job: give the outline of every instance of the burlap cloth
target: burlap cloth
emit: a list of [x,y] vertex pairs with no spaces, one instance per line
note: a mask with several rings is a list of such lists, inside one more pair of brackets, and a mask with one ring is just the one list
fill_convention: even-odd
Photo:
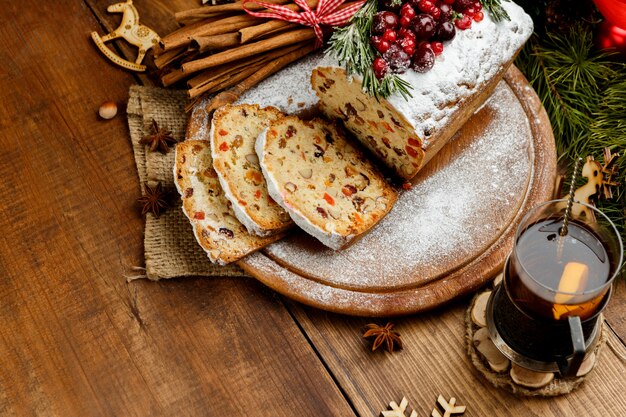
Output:
[[157,218],[149,212],[146,216],[144,244],[146,277],[152,280],[185,276],[247,276],[237,265],[221,266],[212,264],[205,253],[196,241],[190,224],[181,209],[181,200],[174,185],[173,174],[174,150],[164,155],[158,152],[146,152],[146,146],[138,143],[142,138],[151,133],[152,119],[156,121],[159,127],[171,130],[176,139],[184,140],[187,116],[184,110],[187,100],[185,93],[181,91],[175,91],[152,87],[132,86],[129,92],[127,112],[130,135],[141,188],[143,194],[145,182],[152,186],[159,181],[169,196],[170,207]]

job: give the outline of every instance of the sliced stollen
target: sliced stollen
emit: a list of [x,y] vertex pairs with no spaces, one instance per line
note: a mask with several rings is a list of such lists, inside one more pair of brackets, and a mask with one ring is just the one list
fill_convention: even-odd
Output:
[[270,196],[286,210],[297,225],[332,249],[339,250],[371,228],[389,212],[397,198],[397,194],[370,162],[366,160],[362,153],[347,140],[343,131],[334,124],[320,119],[304,121],[294,116],[288,116],[272,122],[257,139],[256,148],[263,173],[266,179]]
[[281,207],[268,195],[266,183],[261,171],[255,149],[256,139],[272,120],[285,116],[273,107],[261,108],[257,105],[228,105],[216,110],[213,116],[210,132],[210,137],[214,169],[227,199],[231,202],[235,216],[247,229],[249,233],[261,236],[269,236],[285,230],[293,226],[293,222],[285,210]]
[[197,241],[207,253],[210,261],[223,265],[235,261],[264,246],[281,238],[281,234],[270,237],[261,237],[250,235],[245,228],[235,217],[230,202],[225,197],[216,174],[212,166],[211,151],[209,141],[199,140],[188,140],[177,145],[175,154],[174,175],[175,183],[183,202],[183,211],[190,221]]

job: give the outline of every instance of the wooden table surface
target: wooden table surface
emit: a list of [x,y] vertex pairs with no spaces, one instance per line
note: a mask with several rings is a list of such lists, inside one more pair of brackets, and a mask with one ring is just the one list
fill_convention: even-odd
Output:
[[[288,301],[249,278],[178,279],[155,283],[142,280],[127,283],[124,277],[133,265],[143,265],[143,222],[136,205],[139,189],[124,112],[109,122],[97,119],[97,109],[105,99],[124,104],[131,84],[151,84],[150,76],[130,74],[107,63],[88,37],[92,30],[103,34],[116,27],[120,17],[105,12],[112,0],[3,2],[0,12],[0,233],[0,415],[81,416],[163,416],[378,416],[390,401],[407,397],[419,416],[429,416],[439,394],[468,406],[465,416],[626,416],[626,363],[616,352],[626,353],[626,288],[622,280],[606,314],[610,328],[615,332],[613,349],[605,345],[598,366],[578,391],[555,399],[519,398],[492,387],[474,370],[463,352],[463,316],[469,299],[460,300],[436,311],[395,320],[406,349],[398,353],[370,352],[359,329],[370,320],[327,313]],[[144,23],[163,34],[176,27],[171,12],[197,6],[198,0],[134,0]],[[134,57],[135,51],[119,43],[120,53]]]

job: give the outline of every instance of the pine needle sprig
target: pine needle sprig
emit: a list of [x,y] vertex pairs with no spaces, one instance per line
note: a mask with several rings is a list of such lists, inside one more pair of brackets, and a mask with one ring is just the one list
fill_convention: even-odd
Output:
[[409,93],[412,88],[409,83],[403,80],[395,74],[387,74],[382,79],[378,79],[373,72],[372,64],[376,55],[369,39],[373,19],[378,7],[377,0],[368,0],[355,14],[348,25],[334,31],[329,41],[330,45],[326,52],[332,55],[340,64],[344,65],[348,76],[357,74],[363,77],[362,83],[364,91],[377,98],[386,98],[395,93],[402,95],[405,99],[413,96]]
[[506,20],[510,20],[510,17],[507,12],[501,5],[501,0],[481,0],[484,9],[488,11],[492,19],[496,22],[498,22],[504,19]]
[[[540,38],[535,36],[529,41],[515,63],[525,75],[537,93],[547,112],[551,122],[561,164],[572,165],[576,158],[591,155],[601,162],[604,148],[608,147],[615,153],[621,154],[616,163],[620,174],[613,180],[623,185],[614,189],[613,200],[598,199],[597,205],[617,226],[626,242],[626,112],[623,107],[626,102],[626,65],[612,60],[610,54],[596,51],[593,46],[593,29],[591,25],[579,24],[564,33],[548,33]],[[581,185],[586,181],[581,179]]]

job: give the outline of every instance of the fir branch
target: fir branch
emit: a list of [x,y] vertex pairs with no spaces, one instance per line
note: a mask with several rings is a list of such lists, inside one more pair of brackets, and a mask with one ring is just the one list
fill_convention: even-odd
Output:
[[488,11],[492,19],[496,22],[498,22],[504,19],[506,20],[510,20],[510,17],[507,12],[501,5],[501,0],[480,0],[482,4],[484,9]]
[[623,108],[626,101],[626,65],[612,60],[609,54],[595,51],[593,47],[593,26],[580,24],[573,26],[567,33],[549,33],[541,38],[533,37],[520,54],[516,62],[539,96],[550,119],[554,133],[560,162],[571,170],[575,158],[591,155],[601,162],[604,148],[608,147],[621,154],[616,163],[620,173],[613,180],[623,184],[615,189],[613,200],[598,200],[597,205],[617,226],[626,241],[626,193],[624,189],[626,182],[626,113]]
[[344,65],[348,76],[357,74],[363,77],[362,83],[364,91],[378,99],[382,97],[387,98],[396,92],[406,98],[411,97],[410,91],[412,88],[409,83],[403,80],[395,74],[388,74],[379,80],[374,74],[372,66],[376,54],[369,39],[373,19],[378,7],[377,0],[369,0],[355,14],[348,25],[334,31],[329,41],[330,45],[326,52],[334,57],[340,64]]

